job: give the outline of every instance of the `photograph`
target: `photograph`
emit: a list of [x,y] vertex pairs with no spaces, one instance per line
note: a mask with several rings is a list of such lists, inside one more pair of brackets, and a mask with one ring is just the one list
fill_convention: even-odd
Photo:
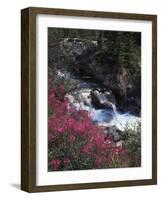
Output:
[[123,168],[141,167],[141,124],[141,73],[142,69],[141,60],[141,46],[142,38],[141,32],[104,30],[65,28],[48,27],[47,33],[48,41],[48,163],[46,163],[48,167],[48,172],[58,171],[77,170]]
[[21,120],[21,189],[28,192],[38,192],[104,188],[149,185],[157,185],[157,15],[136,13],[108,12],[86,10],[78,10],[34,7],[30,7],[21,10]]

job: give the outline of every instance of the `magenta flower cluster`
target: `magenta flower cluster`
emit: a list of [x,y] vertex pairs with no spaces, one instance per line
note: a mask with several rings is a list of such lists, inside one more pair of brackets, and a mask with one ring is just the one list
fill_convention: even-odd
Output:
[[77,111],[77,110],[73,108],[69,108],[68,101],[65,97],[65,90],[63,84],[55,89],[49,81],[48,104],[50,112],[48,119],[48,133],[49,161],[48,165],[50,171],[57,170],[70,170],[89,169],[108,168],[113,167],[114,163],[124,162],[125,159],[127,163],[127,150],[121,147],[117,147],[116,143],[109,137],[105,136],[102,128],[94,124],[89,116],[87,111],[81,110]]

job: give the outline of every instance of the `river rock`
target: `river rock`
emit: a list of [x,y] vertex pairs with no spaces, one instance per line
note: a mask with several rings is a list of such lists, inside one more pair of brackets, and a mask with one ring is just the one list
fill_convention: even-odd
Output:
[[104,91],[103,89],[103,93],[108,100],[109,101],[113,103],[114,104],[116,104],[116,100],[114,96],[114,94],[113,96],[111,89],[110,91],[105,89]]
[[104,108],[108,109],[113,110],[113,108],[112,104],[106,97],[102,92],[96,89],[92,90],[90,95],[91,95],[92,104],[97,108]]
[[113,137],[113,140],[116,142],[120,141],[121,137],[121,130],[120,130],[115,126],[109,126],[111,127],[107,127],[106,130],[106,134]]

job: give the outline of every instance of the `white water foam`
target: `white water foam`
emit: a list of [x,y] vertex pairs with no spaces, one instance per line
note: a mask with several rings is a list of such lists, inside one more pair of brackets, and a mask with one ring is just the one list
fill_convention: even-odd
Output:
[[119,129],[123,131],[128,123],[128,126],[132,128],[139,119],[140,121],[140,118],[129,113],[130,112],[122,113],[118,112],[115,104],[111,103],[112,105],[113,110],[112,111],[107,109],[95,109],[91,103],[90,94],[91,89],[84,89],[77,91],[79,94],[78,96],[83,100],[79,103],[78,101],[75,101],[73,96],[72,95],[68,95],[68,98],[71,104],[78,110],[85,110],[89,112],[89,115],[95,123],[96,123],[100,126],[108,127],[111,126],[115,126]]

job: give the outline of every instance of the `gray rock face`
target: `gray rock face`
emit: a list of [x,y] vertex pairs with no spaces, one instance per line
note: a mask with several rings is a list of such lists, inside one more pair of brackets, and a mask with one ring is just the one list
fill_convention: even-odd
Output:
[[74,63],[75,64],[76,64],[78,60],[77,59],[78,57],[82,55],[88,51],[90,50],[88,49],[95,49],[96,45],[95,44],[91,42],[92,43],[86,43],[88,42],[84,40],[84,41],[77,38],[74,39],[66,38],[60,43],[60,48],[62,53],[64,57],[68,59],[69,61]]

